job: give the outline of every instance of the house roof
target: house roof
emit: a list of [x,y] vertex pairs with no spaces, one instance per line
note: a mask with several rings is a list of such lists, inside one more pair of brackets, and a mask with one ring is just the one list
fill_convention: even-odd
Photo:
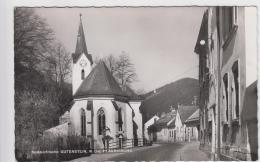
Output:
[[[173,125],[171,124],[176,122],[174,122],[176,118],[176,111],[172,111],[174,112],[170,112],[166,114],[164,114],[166,115],[162,117],[157,120],[154,124],[155,127],[160,128],[167,127],[171,125]],[[171,121],[172,121],[168,126],[167,124]]]
[[[198,54],[205,53],[203,54],[207,53],[208,43],[208,11],[207,9],[204,13],[201,24],[199,32],[196,43],[195,47],[194,52]],[[205,41],[205,44],[203,45],[200,43],[202,39],[203,40]]]
[[87,77],[82,83],[76,92],[74,96],[74,98],[88,97],[103,96],[116,97],[120,96],[123,97],[127,97],[127,96],[122,90],[119,85],[116,81],[115,79],[109,71],[107,67],[103,61],[101,61],[101,62],[97,64]]
[[78,31],[77,40],[76,46],[75,53],[72,54],[73,62],[74,63],[76,63],[78,59],[79,59],[82,54],[86,54],[85,55],[89,60],[92,65],[93,63],[92,56],[89,54],[88,54],[85,38],[82,22],[81,18],[80,17],[80,22]]
[[187,123],[191,122],[195,122],[199,121],[199,109],[197,109],[192,115],[188,117],[188,119],[184,122]]
[[245,97],[242,113],[241,114],[242,120],[247,121],[253,120],[257,119],[257,81],[254,82],[246,88]]
[[178,112],[179,112],[182,123],[184,123],[198,108],[197,106],[193,105],[187,106],[181,105],[180,107],[179,105]]

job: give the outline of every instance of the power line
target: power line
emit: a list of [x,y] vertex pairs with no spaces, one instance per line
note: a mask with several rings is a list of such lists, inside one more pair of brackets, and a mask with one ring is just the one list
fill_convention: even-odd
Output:
[[200,66],[196,65],[192,67],[190,67],[190,68],[186,70],[182,73],[174,77],[173,80],[174,80],[179,77],[195,69],[199,67]]

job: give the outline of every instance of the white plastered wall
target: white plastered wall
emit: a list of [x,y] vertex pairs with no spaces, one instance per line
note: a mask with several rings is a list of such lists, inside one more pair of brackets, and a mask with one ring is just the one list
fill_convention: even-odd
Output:
[[133,119],[137,125],[138,126],[137,133],[138,138],[143,138],[143,129],[142,131],[143,125],[142,114],[140,112],[139,108],[141,104],[141,102],[139,101],[135,102],[130,102],[130,104],[134,111],[135,115]]
[[[84,53],[83,53],[75,64],[73,64],[72,73],[72,86],[73,96],[81,84],[83,80],[81,78],[81,73],[82,69],[84,69],[85,77],[86,78],[90,72],[91,72],[92,68],[91,64],[87,57],[86,57]],[[83,60],[85,60],[87,64],[86,65],[84,68],[80,66],[80,62]]]

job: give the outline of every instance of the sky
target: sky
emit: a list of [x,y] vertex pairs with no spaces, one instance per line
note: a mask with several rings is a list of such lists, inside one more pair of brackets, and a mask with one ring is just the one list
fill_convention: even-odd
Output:
[[143,90],[147,92],[160,87],[164,85],[185,77],[198,78],[198,56],[194,53],[194,49],[198,34],[203,14],[206,8],[204,7],[141,7],[135,8],[121,7],[113,8],[39,8],[35,9],[37,14],[45,19],[54,32],[56,37],[65,47],[70,54],[75,51],[77,34],[80,19],[79,18],[80,12],[82,15],[82,20],[88,51],[93,58],[97,57],[101,58],[110,54],[117,56],[124,52],[129,54],[131,60],[135,66],[138,79],[138,81],[132,84],[132,88],[136,90]]

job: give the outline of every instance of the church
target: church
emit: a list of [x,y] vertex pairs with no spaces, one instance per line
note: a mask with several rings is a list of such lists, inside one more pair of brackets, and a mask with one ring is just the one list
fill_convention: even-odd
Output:
[[[78,136],[85,137],[90,143],[91,149],[100,149],[107,148],[107,144],[111,148],[130,148],[136,146],[143,146],[143,132],[142,115],[139,109],[141,104],[142,98],[135,93],[131,88],[127,86],[121,87],[110,72],[105,63],[101,61],[95,65],[92,58],[92,55],[88,53],[84,33],[81,17],[80,15],[80,21],[78,31],[75,53],[72,54],[73,65],[72,66],[72,87],[73,101],[69,111],[65,112],[60,118],[60,125],[57,126],[44,131],[44,135],[49,136],[57,136],[65,138],[69,136]],[[110,139],[105,141],[108,137]]]
[[142,126],[142,115],[139,109],[142,99],[136,94],[128,86],[122,87],[119,85],[108,69],[105,63],[101,61],[95,66],[93,62],[92,55],[88,53],[84,33],[81,17],[80,15],[80,21],[77,38],[75,53],[72,54],[73,65],[72,70],[72,80],[73,102],[69,112],[69,126],[68,135],[78,135],[86,137],[91,143],[92,148],[97,149],[104,148],[104,136],[109,136],[111,145],[110,148],[123,148],[143,145],[142,144],[143,133]]

